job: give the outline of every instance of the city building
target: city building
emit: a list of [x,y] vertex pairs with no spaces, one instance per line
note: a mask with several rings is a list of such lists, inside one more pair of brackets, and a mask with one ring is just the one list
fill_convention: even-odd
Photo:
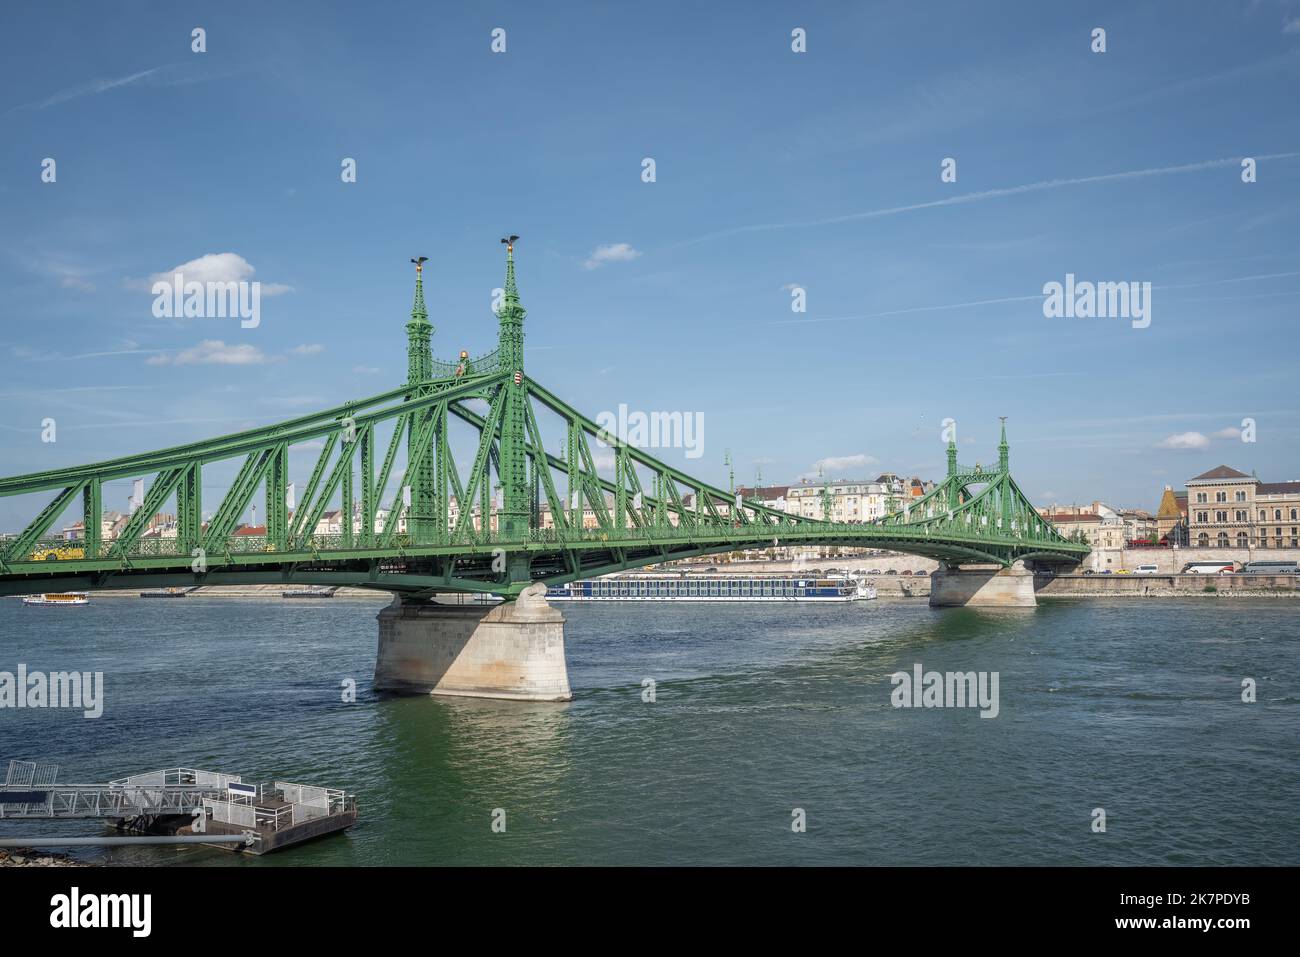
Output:
[[1070,506],[1061,511],[1053,511],[1049,508],[1038,508],[1039,515],[1052,523],[1065,538],[1080,538],[1085,541],[1094,549],[1121,548],[1125,546],[1127,526],[1118,512],[1108,509],[1103,513],[1076,506]]
[[1288,548],[1300,547],[1300,481],[1291,480],[1277,483],[1259,483],[1255,489],[1255,501],[1258,524],[1256,538],[1259,547]]
[[[101,528],[100,533],[101,541],[108,541],[117,537],[125,528],[131,516],[112,510],[106,510],[101,515]],[[176,518],[173,514],[157,513],[147,524],[145,530],[142,534],[157,537],[165,533],[169,529],[175,529]],[[85,537],[84,521],[78,520],[62,527],[61,537],[67,541],[83,541]]]
[[1143,509],[1118,509],[1118,515],[1124,526],[1125,542],[1142,542],[1155,543],[1158,539],[1158,522],[1155,516]]
[[1188,509],[1186,492],[1179,493],[1174,491],[1171,486],[1166,485],[1159,504],[1156,517],[1157,543],[1179,546],[1188,545]]
[[[800,516],[819,519],[828,518],[833,521],[866,523],[880,519],[892,509],[899,509],[908,499],[921,497],[935,488],[934,483],[915,478],[905,480],[892,473],[884,473],[873,481],[859,480],[815,481],[806,480],[785,490],[785,510]],[[829,499],[829,515],[826,514],[825,499]]]
[[790,486],[775,485],[774,486],[752,487],[738,487],[735,491],[747,500],[755,500],[766,506],[782,511],[789,511],[787,498]]
[[1094,501],[1086,505],[1073,504],[1067,505],[1055,504],[1036,508],[1040,516],[1051,521],[1066,538],[1080,533],[1094,547],[1121,547],[1130,541],[1151,541],[1156,534],[1158,523],[1156,517],[1142,509],[1118,508],[1101,501]]
[[1223,464],[1187,481],[1188,497],[1188,543],[1197,547],[1255,547],[1300,548],[1300,482],[1263,483],[1256,477]]

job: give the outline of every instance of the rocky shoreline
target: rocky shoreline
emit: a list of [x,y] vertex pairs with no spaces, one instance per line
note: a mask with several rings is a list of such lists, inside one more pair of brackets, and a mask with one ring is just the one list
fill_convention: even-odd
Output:
[[28,848],[16,848],[12,849],[0,849],[0,867],[88,867],[92,865],[73,859],[65,855],[56,853],[44,853]]

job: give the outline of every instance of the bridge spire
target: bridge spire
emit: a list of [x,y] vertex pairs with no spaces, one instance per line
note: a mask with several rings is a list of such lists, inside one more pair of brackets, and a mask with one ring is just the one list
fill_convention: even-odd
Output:
[[429,321],[424,301],[422,283],[422,268],[428,257],[421,256],[410,260],[416,267],[416,276],[414,298],[410,321],[406,325],[408,336],[408,384],[413,385],[429,378],[432,372],[431,337],[434,330]]
[[999,447],[999,470],[1005,472],[1009,470],[1009,447],[1006,434],[1006,417],[1001,415],[1001,435]]
[[516,371],[521,371],[523,362],[523,322],[527,314],[521,304],[516,282],[513,254],[513,245],[520,237],[513,234],[500,240],[507,247],[506,274],[503,301],[497,312],[500,325],[499,334],[500,358],[503,367]]
[[[501,239],[507,250],[504,299],[497,313],[499,324],[499,363],[508,376],[502,386],[505,392],[500,428],[498,469],[502,488],[502,504],[498,527],[516,540],[527,536],[533,510],[530,503],[527,467],[527,417],[528,387],[523,375],[523,323],[526,313],[520,302],[515,276],[513,246],[520,236],[512,234]],[[528,559],[521,556],[506,568],[507,576],[512,580],[528,580]]]
[[[431,346],[433,327],[429,322],[423,296],[422,279],[423,264],[428,261],[428,257],[421,256],[410,260],[416,267],[415,291],[410,321],[406,325],[408,337],[408,384],[411,388],[410,399],[422,394],[428,389],[420,384],[431,378],[433,368]],[[437,523],[434,519],[435,510],[435,486],[433,469],[427,461],[415,470],[411,481],[410,502],[407,514],[407,524],[413,539],[418,542],[429,542],[437,532]],[[417,457],[416,429],[413,424],[407,437],[408,461]]]
[[949,438],[947,446],[947,474],[950,479],[957,473],[957,447],[954,434]]

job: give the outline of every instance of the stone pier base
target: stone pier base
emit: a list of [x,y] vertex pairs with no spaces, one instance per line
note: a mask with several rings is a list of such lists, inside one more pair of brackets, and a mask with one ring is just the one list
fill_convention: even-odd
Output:
[[969,606],[974,607],[1036,607],[1033,575],[1018,563],[1014,567],[998,570],[938,569],[930,576],[931,590],[929,604],[933,607]]
[[433,602],[404,602],[399,596],[378,615],[379,633],[374,685],[377,690],[538,701],[566,701],[572,698],[565,657],[562,614],[545,601],[545,585],[532,584],[517,599],[494,606],[440,605]]

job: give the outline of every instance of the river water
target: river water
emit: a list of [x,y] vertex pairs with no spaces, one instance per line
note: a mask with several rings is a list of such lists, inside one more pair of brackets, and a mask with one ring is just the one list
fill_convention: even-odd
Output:
[[[99,862],[166,865],[431,864],[1291,864],[1300,864],[1300,608],[1288,600],[1054,600],[1032,610],[929,609],[922,601],[878,601],[836,605],[565,604],[572,703],[544,704],[380,695],[371,691],[379,601],[355,600],[96,598],[82,608],[31,607],[0,600],[0,669],[103,671],[105,710],[98,720],[56,709],[0,709],[0,756],[59,763],[61,781],[99,781],[162,767],[186,766],[351,789],[358,795],[362,819],[353,830],[259,860],[201,847],[116,849],[82,854]],[[998,673],[998,715],[990,720],[972,708],[894,708],[890,674],[924,670]],[[0,821],[3,836],[98,833],[97,824]],[[1241,701],[1245,677],[1257,682],[1257,702]],[[356,681],[356,702],[342,701],[345,680]],[[1096,808],[1105,809],[1105,833],[1093,831]],[[643,679],[653,679],[656,701],[644,701]],[[505,833],[492,830],[495,809],[504,811]],[[793,829],[797,808],[806,818],[806,831]]]

